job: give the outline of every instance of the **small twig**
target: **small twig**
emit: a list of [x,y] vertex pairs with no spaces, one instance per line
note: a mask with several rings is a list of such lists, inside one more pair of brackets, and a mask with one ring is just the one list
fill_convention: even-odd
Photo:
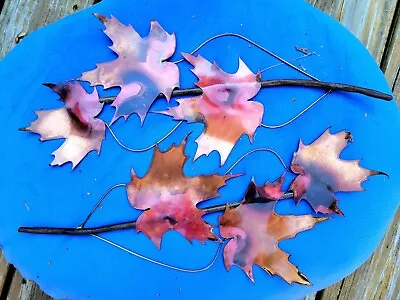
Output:
[[[136,221],[130,221],[132,222],[127,222],[90,228],[87,228],[80,226],[76,228],[62,228],[40,227],[19,227],[18,232],[22,233],[39,234],[62,235],[85,235],[96,234],[114,231],[121,230],[132,229],[136,227]],[[205,214],[209,214],[213,213],[222,212],[226,209],[226,204],[207,207],[202,209]],[[263,203],[272,201],[261,197],[256,197],[252,202]],[[294,197],[292,192],[288,192],[280,199],[286,199]],[[238,207],[242,202],[237,202],[232,204],[227,204],[232,208]]]
[[[312,88],[316,88],[354,93],[362,94],[371,97],[387,101],[391,101],[394,97],[392,95],[388,94],[375,90],[347,84],[326,82],[313,80],[301,79],[281,79],[277,80],[267,80],[261,81],[261,88],[266,88],[287,86],[291,86]],[[202,88],[188,88],[186,89],[175,89],[172,93],[172,97],[197,96],[202,94]],[[111,103],[115,100],[116,96],[109,96],[100,98],[100,102],[105,103]],[[159,94],[158,98],[164,97],[163,94]]]

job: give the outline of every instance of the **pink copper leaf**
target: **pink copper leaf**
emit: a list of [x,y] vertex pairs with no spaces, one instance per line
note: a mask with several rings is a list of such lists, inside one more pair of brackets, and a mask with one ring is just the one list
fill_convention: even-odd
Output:
[[267,199],[274,200],[276,201],[281,199],[284,194],[282,190],[282,185],[284,181],[285,176],[284,174],[276,180],[276,181],[272,183],[268,182],[261,186],[256,186],[255,184],[255,189],[259,195],[260,196]]
[[227,206],[225,213],[219,218],[220,226],[220,232],[222,237],[231,239],[224,248],[224,261],[226,269],[229,271],[232,265],[239,266],[254,283],[253,270],[254,264],[259,266],[271,275],[276,274],[283,278],[286,282],[291,283],[295,282],[306,285],[311,285],[306,277],[299,272],[298,268],[289,262],[289,255],[281,250],[278,246],[278,242],[282,240],[295,237],[297,233],[313,228],[316,223],[326,220],[326,218],[318,218],[310,215],[298,216],[287,215],[283,216],[276,214],[274,210],[275,201],[264,203],[249,203],[245,202],[236,208],[231,208]]
[[196,141],[199,145],[195,155],[195,159],[204,154],[207,155],[214,150],[219,152],[221,158],[221,164],[224,164],[232,149],[239,138],[246,133],[252,139],[255,131],[261,123],[264,111],[263,105],[257,102],[247,100],[253,98],[260,90],[260,74],[253,74],[241,59],[239,65],[238,71],[234,74],[229,74],[220,69],[216,63],[211,63],[199,55],[196,57],[189,54],[182,54],[194,67],[193,72],[200,80],[195,84],[203,90],[203,94],[197,97],[178,100],[179,105],[161,113],[169,115],[178,120],[185,120],[188,122],[203,122],[207,126],[204,132]]
[[142,232],[148,236],[154,243],[157,247],[161,247],[161,241],[164,234],[169,230],[175,230],[182,234],[190,243],[194,239],[204,243],[207,239],[212,240],[218,240],[218,238],[212,231],[212,227],[204,221],[202,219],[204,212],[196,208],[197,204],[208,199],[213,198],[218,196],[218,189],[225,185],[226,180],[236,176],[232,175],[225,176],[215,175],[191,177],[186,177],[183,172],[183,166],[187,158],[184,153],[185,142],[179,146],[170,148],[167,152],[161,152],[156,148],[150,168],[146,175],[142,178],[137,177],[133,170],[131,182],[127,186],[127,190],[128,198],[132,206],[138,209],[145,210],[138,219],[136,227],[138,232]]
[[39,134],[42,141],[65,138],[65,142],[53,153],[54,159],[50,165],[60,165],[71,161],[74,169],[86,155],[93,150],[95,150],[100,153],[101,144],[105,137],[105,126],[103,121],[95,118],[101,112],[103,105],[99,101],[99,99],[96,88],[92,94],[88,94],[80,84],[71,82],[64,85],[45,84],[60,95],[60,99],[65,102],[65,106],[61,108],[48,110],[36,111],[38,118],[23,130],[33,132]]
[[300,141],[298,149],[294,154],[291,164],[292,171],[298,175],[291,184],[290,189],[294,194],[294,198],[297,204],[302,199],[307,200],[311,205],[315,211],[327,214],[337,213],[343,215],[337,204],[338,200],[334,196],[335,192],[363,191],[361,183],[373,175],[384,174],[384,173],[363,168],[359,164],[360,160],[343,160],[338,156],[352,139],[350,132],[342,131],[335,134],[331,134],[328,128],[319,138],[309,145],[305,145]]
[[96,17],[106,26],[104,33],[112,40],[113,44],[110,48],[119,56],[116,60],[109,62],[98,64],[96,69],[83,73],[80,80],[87,81],[94,85],[102,85],[106,88],[116,87],[120,87],[121,91],[113,103],[116,110],[112,123],[122,115],[126,120],[132,113],[139,114],[142,124],[151,105],[157,96],[161,93],[165,95],[168,101],[174,88],[179,86],[179,72],[178,68],[175,64],[164,61],[174,54],[176,43],[175,34],[168,34],[160,25],[157,21],[151,21],[150,36],[143,38],[135,31],[131,25],[122,25],[114,16],[109,19],[102,15],[96,13]]

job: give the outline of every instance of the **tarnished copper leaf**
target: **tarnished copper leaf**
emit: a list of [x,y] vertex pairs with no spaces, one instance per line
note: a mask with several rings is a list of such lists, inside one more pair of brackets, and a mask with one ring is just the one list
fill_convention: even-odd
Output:
[[114,42],[110,48],[119,56],[116,60],[109,62],[98,64],[96,69],[83,73],[80,79],[91,83],[91,85],[102,85],[106,88],[116,87],[120,87],[121,91],[113,103],[116,111],[112,122],[122,116],[126,119],[133,113],[139,114],[142,124],[151,105],[157,96],[161,93],[165,95],[168,101],[174,88],[179,86],[179,72],[178,68],[175,64],[163,61],[172,56],[175,50],[176,44],[175,34],[168,34],[160,25],[157,21],[151,21],[150,36],[143,38],[135,31],[131,25],[122,25],[114,16],[109,19],[102,15],[96,14],[97,18],[106,26],[104,33]]
[[264,111],[263,104],[248,100],[254,97],[260,89],[260,74],[253,74],[241,59],[239,65],[238,71],[234,74],[229,74],[220,69],[216,63],[211,63],[199,55],[197,57],[187,54],[183,54],[185,58],[195,67],[192,71],[200,80],[195,84],[203,90],[203,94],[198,97],[178,100],[179,106],[168,109],[170,110],[161,113],[173,116],[176,120],[185,120],[188,122],[204,122],[206,126],[204,133],[196,140],[198,147],[195,157],[195,159],[204,154],[208,155],[211,151],[215,150],[219,152],[221,159],[221,164],[224,164],[232,149],[236,142],[243,134],[247,134],[252,139],[256,128],[261,124]]
[[363,168],[359,164],[360,160],[343,160],[338,156],[352,139],[351,133],[344,131],[334,134],[330,134],[330,129],[327,129],[319,138],[309,145],[305,145],[300,141],[298,149],[294,154],[291,164],[291,168],[294,173],[299,174],[294,180],[289,188],[293,192],[296,203],[303,199],[307,200],[311,205],[315,211],[327,214],[335,213],[344,215],[337,205],[337,200],[334,196],[335,192],[363,191],[361,184],[364,181],[370,176],[384,173]]
[[95,118],[101,111],[103,106],[99,101],[99,99],[96,88],[92,94],[88,94],[80,84],[71,82],[64,85],[45,84],[60,95],[60,99],[65,102],[65,107],[48,110],[36,111],[38,119],[32,122],[29,127],[24,128],[23,130],[39,134],[41,136],[40,140],[42,141],[65,138],[65,142],[53,153],[54,159],[50,165],[60,165],[71,161],[74,169],[79,163],[90,151],[95,150],[100,153],[101,144],[105,137],[105,125],[103,121]]
[[186,177],[183,172],[183,166],[187,158],[184,153],[185,142],[179,146],[170,148],[167,152],[161,152],[156,148],[150,168],[147,174],[142,178],[137,177],[133,170],[131,182],[127,186],[127,190],[128,198],[132,206],[138,209],[145,210],[138,219],[136,227],[138,232],[144,232],[159,248],[163,235],[169,230],[176,230],[192,243],[193,238],[204,243],[207,239],[212,240],[218,240],[218,238],[212,231],[212,227],[204,221],[202,219],[204,212],[196,208],[197,204],[205,200],[219,196],[218,189],[225,185],[226,180],[236,176],[225,176],[215,175],[191,177]]
[[272,275],[276,274],[283,278],[286,282],[291,283],[296,282],[302,284],[309,285],[310,283],[306,277],[299,272],[298,268],[289,262],[289,255],[281,250],[278,246],[278,242],[282,240],[294,237],[298,233],[313,228],[316,223],[326,220],[326,218],[318,218],[310,215],[298,216],[294,216],[290,215],[284,216],[279,215],[274,212],[275,201],[264,203],[249,203],[245,202],[236,208],[231,208],[227,206],[225,213],[219,218],[220,226],[220,232],[222,237],[231,239],[225,247],[223,252],[225,266],[228,272],[232,265],[236,265],[243,269],[247,276],[254,282],[253,269],[254,264],[259,266]]
[[256,186],[255,184],[255,188],[257,192],[261,197],[272,200],[280,200],[284,194],[282,190],[282,185],[284,181],[285,176],[284,174],[276,180],[276,181],[272,183],[268,182],[261,186]]

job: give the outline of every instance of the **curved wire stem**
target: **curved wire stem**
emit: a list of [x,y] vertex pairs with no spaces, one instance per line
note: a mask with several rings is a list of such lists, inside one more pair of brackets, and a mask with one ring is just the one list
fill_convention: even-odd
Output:
[[216,261],[224,243],[222,242],[220,243],[214,256],[210,263],[209,263],[204,267],[197,269],[190,269],[177,267],[172,265],[161,262],[150,258],[133,251],[127,248],[109,240],[105,238],[95,234],[92,234],[92,236],[106,243],[132,255],[151,263],[177,271],[188,273],[197,273],[205,271],[209,269],[213,266]]
[[181,121],[171,130],[162,138],[155,143],[145,148],[139,149],[135,149],[128,147],[121,142],[116,135],[109,124],[105,123],[106,126],[109,131],[113,137],[116,142],[117,142],[119,146],[128,151],[136,153],[139,152],[144,152],[149,150],[153,148],[165,140],[174,133],[179,126],[184,122],[182,121]]
[[95,205],[85,219],[77,228],[79,229],[83,229],[86,225],[89,220],[101,204],[103,201],[109,194],[111,192],[115,189],[122,187],[126,187],[126,184],[116,184],[108,189],[102,196]]
[[[304,59],[305,58],[309,57],[316,54],[317,53],[313,52],[311,53],[305,54],[301,56],[294,58],[290,60],[287,61],[289,62],[293,62]],[[285,63],[281,62],[282,63],[278,63],[265,68],[261,70],[260,69],[260,73],[263,73],[267,71],[283,65],[285,65]]]
[[282,158],[275,150],[268,148],[257,148],[259,149],[255,149],[248,152],[241,157],[226,171],[224,175],[226,175],[232,171],[241,161],[250,155],[256,152],[260,152],[262,151],[269,152],[275,155],[279,160],[282,165],[287,171],[291,172],[286,165]]
[[[224,242],[221,242],[217,249],[216,253],[213,258],[211,262],[204,267],[197,269],[189,269],[177,267],[172,265],[161,262],[138,253],[131,250],[121,245],[110,240],[100,236],[92,232],[90,235],[108,244],[139,258],[151,263],[174,270],[182,272],[191,273],[196,273],[205,271],[212,267],[216,260],[220,252]],[[87,223],[98,208],[106,197],[115,189],[122,187],[126,187],[126,184],[116,184],[108,189],[102,196],[85,219],[76,229],[79,230],[84,230]],[[131,223],[130,228],[136,228],[136,222],[133,227]]]
[[[216,39],[223,37],[235,37],[243,40],[247,42],[261,50],[285,64],[301,73],[302,74],[314,80],[318,80],[317,78],[309,74],[303,70],[297,67],[288,61],[282,58],[273,52],[269,50],[252,40],[240,34],[236,33],[228,33],[230,32],[226,33],[219,34],[209,38],[202,43],[191,52],[190,53],[190,54],[194,54],[204,46],[210,42]],[[174,62],[175,64],[180,63],[184,61],[184,59],[181,59]]]
[[289,120],[281,124],[277,125],[269,125],[261,124],[260,126],[265,128],[272,129],[278,129],[288,125],[295,121],[297,119],[304,114],[313,107],[324,98],[333,91],[328,91],[321,96],[296,115]]

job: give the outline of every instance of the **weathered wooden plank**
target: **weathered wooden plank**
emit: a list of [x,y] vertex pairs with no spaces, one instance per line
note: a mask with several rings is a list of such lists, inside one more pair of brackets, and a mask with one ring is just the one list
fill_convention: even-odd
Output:
[[360,0],[356,1],[352,0],[308,0],[309,3],[321,9],[338,20],[351,31],[361,40],[375,58],[379,65],[385,52],[386,44],[398,0]]
[[[382,68],[386,76],[389,83],[393,88],[394,91],[397,96],[397,100],[400,101],[400,94],[396,91],[395,87],[396,83],[396,79],[398,79],[400,70],[400,0],[395,14],[395,19],[392,26],[392,30],[391,35],[389,38],[385,56],[382,63]],[[399,85],[397,85],[397,89],[400,89]]]
[[341,22],[355,34],[367,47],[378,63],[382,60],[382,56],[384,52],[389,32],[397,4],[397,0],[363,0],[359,1],[345,0],[342,10]]
[[[58,20],[64,16],[89,6],[98,1],[92,0],[48,0],[44,1],[30,0],[6,0],[0,15],[0,31],[1,35],[0,54],[0,60],[25,36],[36,29]],[[20,274],[16,272],[9,289],[7,300],[48,300],[52,298],[46,296],[34,282],[23,279]],[[1,255],[0,262],[0,293],[3,289],[4,281],[6,277],[8,266]]]
[[315,7],[323,11],[331,16],[337,20],[341,21],[341,16],[343,8],[344,0],[308,0],[309,3]]
[[22,38],[34,30],[57,20],[64,16],[72,13],[76,11],[89,6],[93,4],[94,0],[48,0],[44,1],[30,0],[6,0],[0,16],[0,32],[2,35],[0,40],[2,41],[0,48],[0,59],[14,47],[18,42]]
[[397,99],[397,102],[400,107],[400,70],[397,74],[397,76],[394,86],[393,90],[395,95],[396,95]]
[[[11,284],[9,288],[8,294],[6,299],[9,300],[17,300],[19,296],[21,288],[21,286],[25,280],[24,280],[22,276],[17,272],[13,278]],[[35,298],[34,300],[36,300]]]
[[[345,0],[309,0],[311,4],[323,10],[339,20],[361,39],[379,63],[387,46],[388,59],[384,60],[383,67],[390,83],[396,83],[393,88],[400,99],[400,89],[399,66],[400,59],[399,24],[395,28],[393,37],[387,45],[386,41],[390,30],[390,21],[395,14],[396,1],[370,0],[355,1]],[[399,265],[398,257],[399,249],[399,213],[396,219],[380,247],[366,264],[351,276],[323,292],[322,299],[361,299],[361,294],[357,294],[356,290],[363,292],[370,300],[374,297],[395,297],[394,291],[400,288],[399,279],[399,269],[392,266]],[[77,1],[61,0],[33,1],[21,0],[7,0],[0,18],[0,32],[4,33],[3,42],[0,46],[0,59],[17,43],[19,38],[39,27],[52,22],[78,9],[90,5],[92,1],[86,0]],[[24,281],[18,272],[13,279],[8,300],[23,299],[45,299],[40,291],[32,281]],[[391,267],[387,267],[384,263],[391,258]],[[379,278],[380,285],[376,288],[371,284],[375,284]],[[378,276],[380,272],[384,272],[383,280]],[[315,295],[311,295],[308,299],[315,299]],[[398,242],[392,244],[391,239]],[[368,276],[368,280],[363,280]]]
[[7,296],[7,300],[51,300],[52,298],[43,293],[37,285],[31,281],[27,281],[21,276],[18,271],[13,278],[8,295]]
[[9,267],[9,266],[6,261],[4,256],[0,250],[0,295],[6,282],[6,278],[8,273]]

